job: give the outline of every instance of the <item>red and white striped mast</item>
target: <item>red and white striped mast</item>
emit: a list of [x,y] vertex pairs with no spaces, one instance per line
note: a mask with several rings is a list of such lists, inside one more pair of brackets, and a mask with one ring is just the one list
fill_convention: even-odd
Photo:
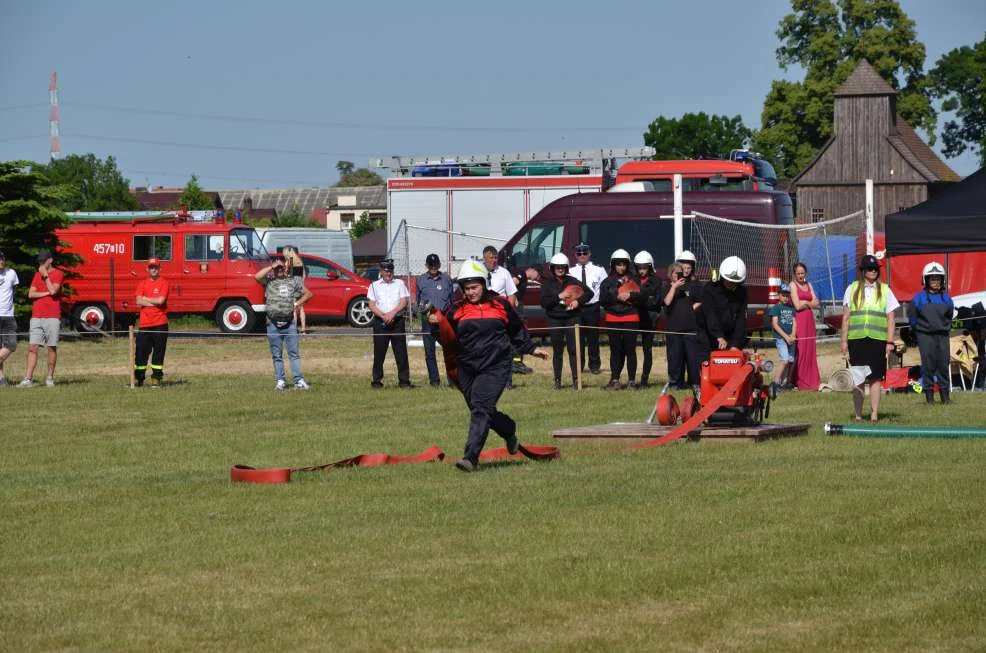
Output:
[[50,116],[49,120],[50,132],[50,159],[54,160],[58,158],[60,154],[60,136],[59,132],[60,112],[58,99],[57,72],[51,72],[49,87],[50,101]]

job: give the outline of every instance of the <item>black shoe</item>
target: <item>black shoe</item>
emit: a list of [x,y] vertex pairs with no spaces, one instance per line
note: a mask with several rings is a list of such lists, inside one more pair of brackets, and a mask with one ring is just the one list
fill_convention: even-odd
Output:
[[601,373],[601,368],[593,368],[595,369],[590,369],[590,373],[594,375],[602,374]]
[[371,381],[371,388],[376,390],[377,389],[381,389],[384,387],[382,382],[377,381],[373,381],[372,383]]
[[519,442],[515,434],[505,439],[505,441],[507,450],[510,455],[514,455],[518,453],[519,449]]
[[630,390],[638,390],[639,388],[636,382],[632,380],[628,382],[627,389]]
[[618,391],[623,389],[622,385],[618,379],[612,379],[608,384],[603,387],[604,390],[609,391]]
[[650,386],[649,381],[645,379],[642,379],[637,385],[637,390],[642,389],[649,388]]
[[476,471],[478,465],[469,460],[465,458],[462,458],[455,463],[455,467],[464,472],[470,473]]
[[553,389],[556,390],[561,390],[562,388],[561,382],[559,379],[555,379],[554,383],[553,384]]
[[413,384],[409,383],[400,383],[398,388],[405,389],[414,389],[415,387]]

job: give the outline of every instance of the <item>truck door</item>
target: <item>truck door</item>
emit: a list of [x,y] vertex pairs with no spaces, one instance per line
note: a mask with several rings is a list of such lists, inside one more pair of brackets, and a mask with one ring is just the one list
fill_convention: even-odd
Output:
[[184,235],[180,290],[181,304],[189,308],[175,309],[185,312],[209,313],[217,300],[225,294],[226,286],[226,271],[225,234],[221,232],[214,233],[190,234]]
[[[161,276],[168,281],[170,288],[168,303],[168,311],[174,311],[181,310],[174,306],[173,299],[177,299],[176,285],[180,280],[176,273],[177,263],[173,255],[173,236],[169,234],[138,234],[133,236],[132,260],[128,272],[125,276],[131,281],[124,293],[128,311],[139,312],[139,308],[135,303],[136,284],[147,277],[146,263],[151,258],[158,258],[161,263]],[[118,278],[125,277],[118,272]],[[121,291],[117,290],[117,296]]]

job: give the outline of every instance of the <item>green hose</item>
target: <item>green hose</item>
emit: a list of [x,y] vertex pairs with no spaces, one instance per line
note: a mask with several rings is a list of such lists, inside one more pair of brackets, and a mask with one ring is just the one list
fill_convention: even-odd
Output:
[[939,426],[913,427],[890,425],[885,426],[871,425],[841,425],[828,422],[824,426],[825,435],[840,435],[864,437],[901,438],[986,438],[986,428],[960,428]]

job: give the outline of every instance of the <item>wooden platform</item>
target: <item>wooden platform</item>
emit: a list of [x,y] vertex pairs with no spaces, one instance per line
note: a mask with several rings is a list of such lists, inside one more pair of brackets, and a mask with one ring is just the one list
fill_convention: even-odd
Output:
[[[758,426],[738,427],[724,426],[699,428],[688,435],[687,439],[714,442],[734,443],[755,442],[784,437],[791,437],[806,434],[810,424],[762,424]],[[606,424],[559,429],[552,432],[552,437],[562,439],[648,439],[660,437],[670,432],[674,427],[643,423],[612,423]]]

